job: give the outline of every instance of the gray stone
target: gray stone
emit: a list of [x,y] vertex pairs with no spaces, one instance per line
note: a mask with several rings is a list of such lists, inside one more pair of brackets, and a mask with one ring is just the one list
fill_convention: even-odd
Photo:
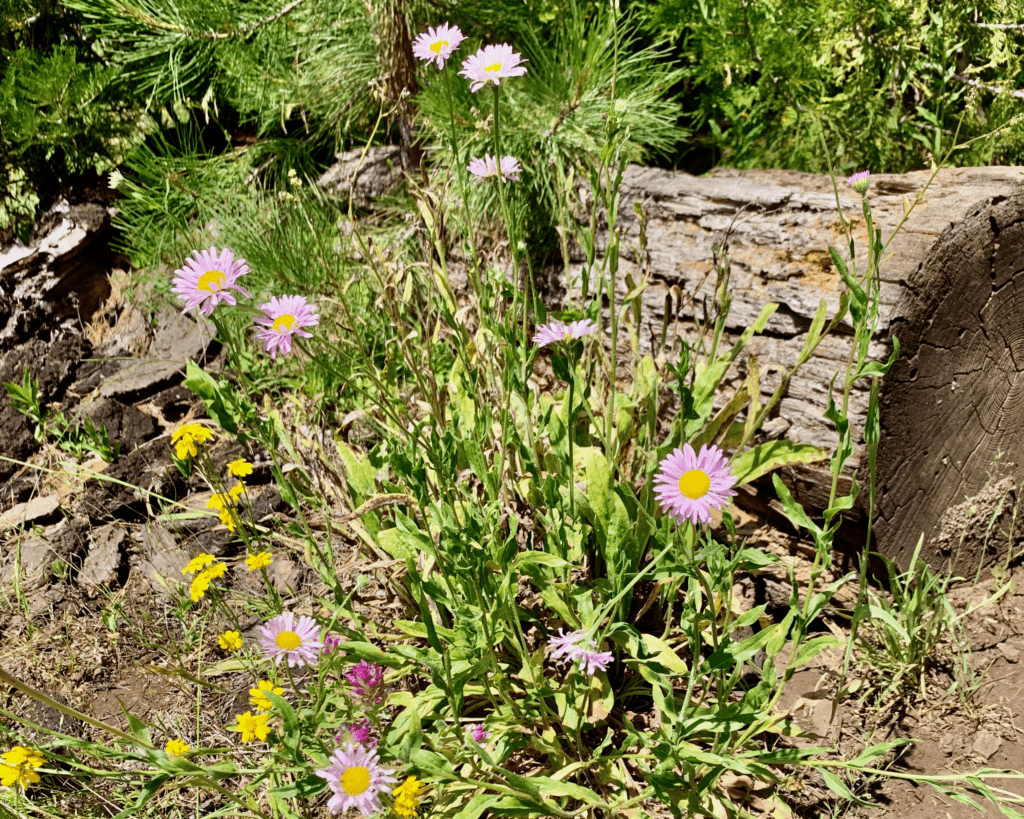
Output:
[[303,573],[300,565],[288,558],[276,555],[267,570],[270,581],[280,593],[285,593],[299,589]]
[[972,748],[973,753],[985,760],[987,760],[997,752],[1001,746],[1002,742],[1001,738],[984,728],[980,728],[976,733]]
[[23,590],[35,589],[46,585],[51,575],[52,562],[58,557],[46,539],[34,536],[17,543],[12,543],[9,558],[5,565],[3,575],[6,583],[13,584],[15,567],[20,568],[21,581]]
[[60,498],[56,495],[49,495],[34,498],[26,502],[17,505],[0,515],[0,530],[8,528],[51,519],[60,508]]
[[179,380],[183,374],[186,360],[197,359],[203,354],[213,339],[215,329],[209,320],[201,319],[197,321],[170,309],[159,313],[156,332],[146,359],[132,364],[107,379],[99,389],[99,397],[136,397],[170,385],[172,381]]
[[92,543],[79,576],[79,583],[92,597],[102,588],[111,588],[117,584],[121,564],[126,546],[127,532],[124,527],[118,524],[109,524],[94,530]]
[[1000,643],[997,647],[998,650],[1009,663],[1018,663],[1020,656],[1020,650],[1005,643]]
[[179,547],[170,531],[158,524],[149,524],[142,532],[141,536],[143,556],[140,567],[144,577],[152,590],[165,596],[171,597],[176,586],[186,580],[183,571],[190,559],[189,555]]

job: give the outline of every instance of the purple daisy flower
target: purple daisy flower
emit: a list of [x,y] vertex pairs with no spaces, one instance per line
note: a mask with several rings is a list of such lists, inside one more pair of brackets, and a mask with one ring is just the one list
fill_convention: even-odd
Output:
[[429,27],[427,32],[419,35],[413,43],[413,53],[415,58],[428,62],[435,62],[438,69],[443,69],[446,61],[465,38],[458,26],[450,26],[446,22],[436,28]]
[[581,321],[575,321],[568,325],[561,322],[555,321],[538,327],[537,332],[532,341],[542,347],[552,343],[577,339],[591,334],[597,331],[598,327],[588,318]]
[[527,68],[521,65],[521,55],[513,51],[511,46],[507,44],[488,45],[466,59],[462,64],[462,69],[458,74],[469,80],[471,92],[476,92],[491,82],[497,87],[502,79],[525,75]]
[[249,267],[242,257],[236,260],[232,251],[225,248],[218,254],[216,246],[204,251],[193,251],[192,258],[187,259],[183,267],[174,271],[171,290],[186,302],[182,313],[198,306],[204,315],[210,316],[217,305],[222,301],[235,306],[236,300],[228,291],[234,289],[249,299],[253,296],[236,282],[238,278],[249,273]]
[[677,448],[660,463],[660,470],[655,478],[654,487],[662,509],[665,513],[674,517],[680,525],[687,520],[694,524],[700,522],[707,523],[711,521],[710,508],[718,509],[727,504],[736,493],[732,488],[737,480],[730,474],[727,460],[718,447],[703,445],[698,456],[690,444],[684,444],[683,449]]
[[294,613],[286,612],[275,617],[260,629],[264,651],[278,666],[283,658],[287,658],[288,666],[293,667],[302,664],[313,666],[317,664],[323,644],[319,639],[319,626],[310,616],[301,616],[296,624]]
[[472,158],[467,168],[476,178],[473,182],[480,184],[488,179],[500,176],[505,179],[519,181],[519,175],[522,170],[519,160],[512,156],[506,155],[501,158],[500,165],[495,157],[485,153],[483,159]]
[[566,634],[560,627],[558,635],[549,639],[548,643],[553,658],[575,661],[580,672],[591,677],[598,670],[605,671],[613,659],[613,654],[609,652],[599,652],[595,650],[596,645],[593,640],[589,649],[579,645],[579,641],[585,636],[587,630],[581,629]]
[[328,759],[328,767],[315,771],[316,775],[325,779],[333,794],[328,803],[328,809],[332,814],[357,808],[364,816],[371,816],[381,810],[380,793],[391,793],[393,784],[398,781],[389,770],[381,766],[377,751],[347,742],[345,749],[336,749]]
[[862,194],[866,192],[869,185],[870,171],[866,170],[855,173],[846,180],[848,184],[852,186],[857,192]]
[[301,328],[318,325],[319,321],[315,306],[309,304],[305,297],[293,295],[273,298],[259,307],[266,315],[254,317],[253,321],[264,328],[257,333],[257,338],[265,343],[265,351],[270,353],[275,360],[279,349],[284,355],[290,353],[294,334],[308,339],[312,335]]

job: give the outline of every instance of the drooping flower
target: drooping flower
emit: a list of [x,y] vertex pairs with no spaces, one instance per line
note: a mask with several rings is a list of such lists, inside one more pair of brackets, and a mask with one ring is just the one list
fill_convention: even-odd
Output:
[[870,171],[866,170],[855,173],[846,180],[848,184],[852,186],[856,192],[863,194],[867,191],[869,185]]
[[445,23],[435,28],[429,27],[427,32],[420,34],[413,43],[413,53],[416,58],[426,62],[435,62],[438,69],[443,69],[446,61],[465,38],[458,26],[450,26]]
[[500,85],[502,79],[524,75],[527,71],[526,67],[521,65],[521,55],[513,51],[510,44],[492,44],[481,49],[464,61],[459,75],[470,81],[470,92],[476,92],[488,84]]
[[414,819],[417,815],[417,810],[421,798],[419,792],[423,788],[423,783],[419,781],[414,776],[410,776],[400,785],[394,789],[393,794],[395,800],[393,809],[395,814],[402,817],[410,817]]
[[219,636],[218,643],[220,648],[227,651],[236,651],[242,648],[243,643],[239,631],[228,630]]
[[368,718],[364,718],[361,722],[341,725],[335,739],[339,744],[352,743],[357,743],[372,748],[376,747],[377,741],[371,734],[372,727]]
[[590,677],[598,670],[604,671],[613,659],[613,653],[596,651],[596,644],[591,640],[591,647],[587,648],[578,644],[585,635],[587,630],[581,629],[566,634],[560,627],[558,635],[549,639],[548,643],[553,659],[565,659],[575,661],[579,670]]
[[313,618],[304,615],[299,618],[297,624],[293,612],[285,612],[275,617],[260,629],[264,649],[268,657],[274,660],[275,664],[279,665],[282,659],[286,658],[290,668],[303,663],[314,667],[317,663],[323,643],[318,639],[319,627]]
[[231,462],[227,465],[229,473],[234,477],[243,478],[253,473],[253,465],[241,457]]
[[540,326],[532,340],[541,347],[553,343],[574,340],[594,333],[599,329],[589,318],[584,320],[571,322],[569,325],[556,321]]
[[201,553],[190,560],[186,567],[182,570],[183,574],[192,574],[201,570],[207,565],[216,561],[216,557],[208,553]]
[[187,423],[180,427],[172,433],[171,442],[176,448],[176,457],[180,460],[184,460],[189,457],[198,457],[198,451],[196,444],[206,442],[214,437],[212,432],[200,423]]
[[265,680],[258,682],[257,688],[253,689],[249,689],[250,701],[251,705],[262,711],[268,711],[272,710],[273,706],[272,702],[264,694],[268,691],[279,696],[284,694],[283,688],[274,686],[273,682]]
[[291,351],[293,334],[309,339],[312,335],[302,328],[318,325],[319,321],[315,306],[309,304],[304,296],[292,295],[273,298],[259,307],[265,315],[253,317],[253,321],[264,328],[257,333],[257,339],[265,343],[265,349],[275,360],[278,351],[287,354]]
[[381,810],[380,794],[390,793],[397,778],[391,775],[391,771],[381,766],[376,751],[349,742],[344,749],[336,749],[328,759],[329,766],[314,773],[325,780],[333,793],[327,807],[332,814],[353,809],[359,809],[364,816],[371,816]]
[[732,488],[737,480],[730,474],[727,459],[716,446],[702,445],[700,453],[696,453],[690,444],[684,444],[682,449],[677,448],[661,462],[654,483],[655,493],[664,512],[674,517],[679,525],[685,521],[709,523],[711,519],[710,508],[718,509],[727,504],[736,493]]
[[236,728],[242,733],[241,738],[242,742],[249,742],[256,738],[260,742],[265,741],[270,731],[270,727],[267,723],[269,718],[269,714],[264,713],[253,715],[249,710],[243,714],[238,715]]
[[500,176],[504,179],[519,180],[522,169],[518,159],[509,155],[503,156],[499,164],[495,156],[485,153],[483,159],[472,158],[467,169],[477,178],[473,181],[477,184],[482,183],[488,179]]
[[0,757],[0,785],[7,787],[19,786],[24,790],[30,785],[41,781],[40,775],[35,771],[45,763],[44,757],[34,749],[21,746],[15,746]]
[[354,695],[359,699],[376,704],[382,701],[382,693],[384,670],[382,666],[361,660],[360,663],[344,674],[345,679],[352,685]]
[[252,571],[260,569],[270,565],[272,561],[272,557],[271,552],[267,551],[249,555],[246,559],[247,570]]
[[491,732],[485,730],[484,726],[479,724],[470,724],[466,729],[475,742],[482,743],[491,736]]
[[166,754],[170,757],[177,757],[191,750],[189,744],[179,739],[171,739],[166,743],[165,750]]
[[186,302],[182,313],[199,305],[203,315],[210,316],[221,300],[235,306],[236,301],[229,291],[234,289],[249,299],[252,295],[237,283],[238,278],[249,273],[249,267],[243,258],[235,259],[232,251],[226,248],[218,253],[216,246],[204,251],[194,251],[192,258],[187,259],[183,267],[174,272],[175,277],[172,281],[172,291]]

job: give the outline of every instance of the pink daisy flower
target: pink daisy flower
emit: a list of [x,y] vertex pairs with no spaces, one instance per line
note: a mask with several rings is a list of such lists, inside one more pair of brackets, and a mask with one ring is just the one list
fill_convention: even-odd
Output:
[[563,341],[569,341],[589,335],[597,331],[598,327],[588,318],[581,321],[575,321],[568,325],[561,322],[556,321],[540,326],[532,340],[542,347],[552,343]]
[[389,770],[381,766],[377,751],[347,742],[345,750],[338,749],[327,759],[331,763],[326,768],[315,771],[316,775],[325,779],[333,794],[328,803],[328,809],[332,814],[357,808],[365,816],[371,816],[381,810],[380,793],[391,793],[393,784],[398,781]]
[[265,343],[265,351],[270,353],[275,360],[279,350],[284,354],[290,353],[292,345],[292,336],[297,335],[308,339],[312,335],[301,328],[318,325],[319,321],[315,306],[309,304],[305,297],[293,295],[273,298],[259,307],[266,315],[254,317],[253,322],[264,327],[257,334],[257,339]]
[[249,299],[253,296],[236,282],[238,278],[249,273],[249,267],[242,257],[236,260],[232,251],[226,248],[218,254],[216,246],[204,251],[193,251],[192,258],[187,259],[183,267],[174,271],[171,290],[186,302],[182,313],[198,306],[204,315],[210,316],[217,305],[222,301],[235,306],[236,300],[228,291],[234,289]]
[[485,153],[484,158],[472,158],[467,168],[476,178],[474,182],[479,184],[490,178],[499,176],[519,182],[519,175],[522,170],[519,160],[512,156],[507,155],[502,157],[499,164],[495,157]]
[[446,61],[465,38],[458,26],[450,26],[445,23],[435,29],[431,27],[426,32],[419,35],[413,43],[413,53],[416,58],[428,62],[436,62],[437,69],[443,69]]
[[513,51],[511,46],[507,44],[488,45],[466,59],[462,64],[462,70],[458,74],[469,80],[471,92],[476,92],[491,82],[497,87],[502,79],[525,75],[527,68],[521,65],[521,55]]
[[310,616],[301,616],[296,624],[294,613],[286,612],[275,617],[260,629],[264,651],[278,666],[283,658],[287,658],[289,668],[302,664],[316,666],[323,645],[319,638],[319,627]]
[[613,654],[609,652],[599,652],[595,650],[596,644],[593,640],[589,649],[578,644],[587,632],[582,629],[565,634],[560,627],[558,635],[549,639],[548,643],[553,658],[575,661],[580,672],[591,677],[598,670],[605,671],[613,659]]
[[737,480],[730,474],[727,460],[718,447],[703,445],[698,456],[690,444],[684,444],[683,449],[677,448],[660,463],[660,470],[655,478],[654,487],[662,509],[665,513],[674,517],[680,525],[685,521],[710,523],[710,508],[719,508],[728,503],[736,493],[732,488]]
[[852,186],[857,192],[862,194],[866,192],[869,184],[870,171],[865,170],[852,175],[846,180],[848,184]]

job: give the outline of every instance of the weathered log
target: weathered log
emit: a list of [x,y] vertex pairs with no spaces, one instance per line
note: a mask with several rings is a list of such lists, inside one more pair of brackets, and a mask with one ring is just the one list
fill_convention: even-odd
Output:
[[[1024,173],[1014,167],[942,169],[887,249],[881,271],[881,309],[871,354],[880,360],[889,354],[890,328],[898,334],[906,355],[884,388],[883,442],[879,463],[881,511],[876,528],[876,548],[905,566],[921,533],[932,543],[921,555],[934,566],[944,562],[941,515],[986,484],[996,451],[1024,464],[1024,438],[1007,415],[1024,391],[1024,332],[1012,311],[1024,303],[1016,273],[1024,268],[1024,243],[1018,237],[1024,206],[1017,197]],[[650,285],[643,297],[642,339],[647,343],[659,334],[666,313],[686,331],[703,301],[713,302],[713,247],[728,246],[733,300],[727,324],[728,342],[734,340],[770,301],[781,305],[764,332],[747,346],[762,370],[761,388],[766,398],[779,385],[782,373],[795,364],[821,298],[834,315],[843,286],[827,250],[831,245],[849,262],[848,244],[837,212],[836,194],[829,176],[785,171],[716,171],[708,178],[633,166],[626,173],[620,209],[623,232],[620,277],[640,278],[642,261],[649,265]],[[851,341],[847,320],[791,381],[771,427],[774,434],[830,448],[839,440],[833,425],[823,418],[830,378],[845,368]],[[886,241],[906,215],[930,173],[872,176],[869,196],[875,225]],[[811,512],[825,508],[831,480],[825,463],[783,469],[783,479]],[[859,196],[841,179],[837,196],[856,242],[856,270],[865,271],[868,239]],[[862,382],[850,398],[851,423],[858,434],[864,429],[868,383]],[[648,260],[637,259],[638,223],[630,205],[640,202],[647,216]],[[849,469],[862,467],[861,484],[866,480],[866,460],[859,442]],[[583,260],[576,259],[569,279],[579,275]],[[756,495],[747,498],[755,506],[772,502]],[[863,524],[864,505],[849,516]],[[961,444],[930,445],[960,436]],[[990,378],[998,378],[997,391],[988,390]]]

